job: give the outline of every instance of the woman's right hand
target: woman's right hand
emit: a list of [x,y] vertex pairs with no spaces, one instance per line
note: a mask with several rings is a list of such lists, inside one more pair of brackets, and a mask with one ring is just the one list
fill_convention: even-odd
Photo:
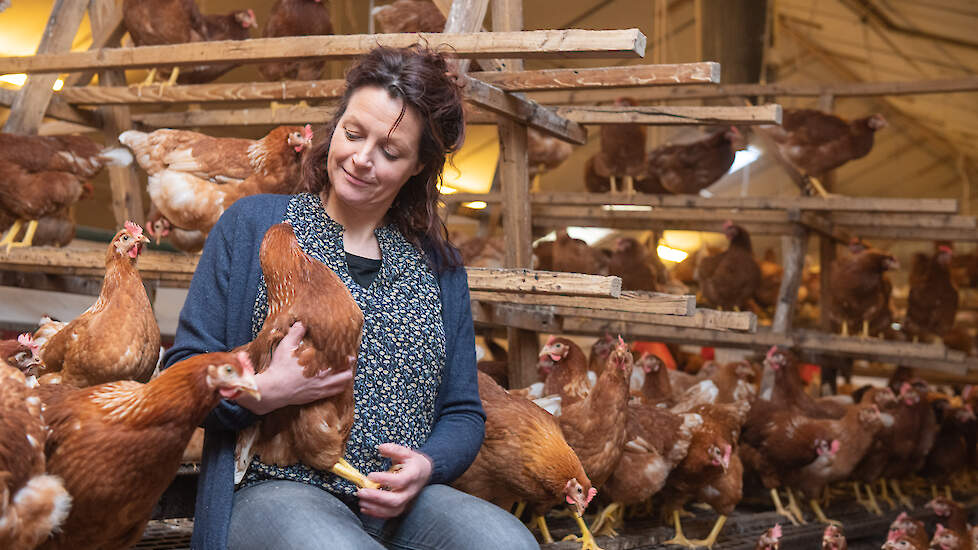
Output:
[[305,404],[316,400],[333,396],[342,392],[352,380],[352,369],[334,373],[329,370],[308,379],[304,374],[304,368],[299,364],[295,352],[305,333],[305,326],[297,320],[273,352],[271,361],[267,369],[254,376],[262,399],[258,400],[245,393],[235,401],[256,414],[263,415],[285,406]]

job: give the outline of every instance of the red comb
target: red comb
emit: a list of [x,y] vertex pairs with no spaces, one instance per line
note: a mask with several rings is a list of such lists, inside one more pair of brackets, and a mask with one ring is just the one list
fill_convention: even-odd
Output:
[[596,489],[592,487],[592,488],[589,489],[587,498],[585,502],[589,504],[594,497],[595,497],[597,493]]
[[771,359],[773,355],[777,352],[778,348],[777,346],[772,346],[767,353],[766,356],[767,359]]
[[303,128],[302,132],[304,137],[307,139],[312,139],[313,137],[313,131],[311,125],[312,124],[306,124]]
[[17,341],[22,345],[27,347],[31,347],[35,345],[32,336],[28,333],[23,333],[18,336]]
[[135,239],[141,236],[144,230],[137,224],[131,221],[127,221],[124,223],[124,227]]
[[726,220],[723,225],[723,228],[726,229],[732,228],[734,224],[732,220]]
[[837,454],[841,446],[840,440],[836,439],[834,440],[833,440],[830,446],[831,453],[834,455]]
[[951,254],[952,254],[952,250],[949,246],[945,245],[942,245],[938,247],[939,251],[944,253]]
[[776,540],[780,539],[782,536],[782,529],[780,525],[781,524],[777,524],[772,528],[771,529],[771,536]]
[[546,345],[550,345],[555,341],[556,337],[557,336],[552,336],[547,340]]

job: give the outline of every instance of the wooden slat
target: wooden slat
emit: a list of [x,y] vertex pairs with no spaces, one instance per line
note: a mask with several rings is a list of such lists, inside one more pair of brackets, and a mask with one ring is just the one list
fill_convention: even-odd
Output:
[[756,315],[750,312],[728,312],[697,308],[692,315],[687,316],[625,312],[586,308],[574,308],[558,306],[548,308],[558,315],[568,317],[580,317],[586,319],[599,319],[629,323],[634,323],[717,330],[733,330],[751,332],[756,331],[757,320]]
[[[93,36],[89,51],[97,50],[102,48],[119,46],[123,37],[127,31],[123,21],[123,16],[121,5],[116,5],[113,10],[107,12],[108,19],[102,22],[98,31],[93,31]],[[93,70],[69,75],[64,82],[64,88],[69,89],[73,87],[84,86],[88,84],[96,74]],[[90,11],[92,4],[90,1]]]
[[[0,269],[24,271],[38,271],[71,275],[104,275],[105,247],[86,249],[71,247],[64,248],[46,247],[15,248],[9,253],[0,255]],[[198,256],[150,251],[145,251],[140,254],[137,266],[144,280],[157,280],[182,286],[188,285],[197,263]]]
[[557,88],[539,88],[539,93],[534,93],[534,99],[546,104],[574,104],[610,101],[625,93],[639,101],[658,101],[762,96],[767,97],[817,97],[830,94],[836,97],[861,97],[964,93],[978,91],[978,76],[956,78],[908,81],[874,82],[803,83],[737,84],[693,86],[673,86],[627,90],[582,90],[580,86],[573,90],[562,91]]
[[[330,80],[236,83],[216,83],[189,85],[139,87],[135,86],[113,87],[67,87],[57,93],[58,97],[72,104],[144,103],[148,104],[165,103],[292,100],[311,99],[339,99],[345,89],[345,81],[341,79]],[[473,72],[470,76],[506,91],[526,91],[531,90],[631,86],[669,86],[695,84],[719,81],[719,64],[710,62],[672,65],[630,65],[626,67],[533,70],[513,72]]]
[[553,111],[523,97],[506,92],[470,77],[464,77],[466,100],[486,110],[573,144],[582,145],[586,143],[587,132],[581,125],[557,114]]
[[[809,210],[816,211],[897,212],[947,214],[958,213],[958,201],[954,199],[863,197],[835,197],[831,198],[809,197],[704,197],[693,195],[660,195],[640,194],[618,197],[605,193],[536,193],[531,196],[534,204],[548,205],[553,204],[586,205],[626,204],[669,207],[731,209],[762,209],[785,210],[792,208],[802,211]],[[464,202],[482,200],[492,204],[501,200],[498,194],[457,193],[442,196],[442,200],[448,202]]]
[[[478,324],[507,327],[513,330],[528,332],[561,332],[560,319],[555,316],[551,308],[547,307],[530,308],[523,306],[517,306],[510,304],[486,303],[473,300],[471,304],[473,317],[473,321]],[[539,349],[534,343],[534,354],[538,353]]]
[[[46,112],[53,92],[52,87],[57,79],[57,74],[30,75],[12,103],[10,112],[2,130],[8,133],[36,134]],[[42,56],[72,55],[63,53],[68,51],[80,25],[87,7],[87,0],[55,0],[49,19],[37,51]],[[0,70],[0,74],[28,72],[17,70]]]
[[481,268],[467,267],[468,286],[471,290],[506,291],[515,291],[536,294],[558,294],[570,296],[587,296],[616,298],[621,296],[621,278],[613,276],[602,276],[521,269]]
[[[100,125],[99,119],[92,112],[74,108],[56,96],[51,96],[45,116],[55,119],[81,125],[96,127]],[[16,99],[18,95],[17,91],[0,88],[0,105],[11,107]],[[90,128],[91,131],[96,128]]]
[[345,59],[367,53],[378,45],[406,47],[421,41],[437,47],[443,47],[464,58],[486,58],[515,57],[541,59],[566,58],[634,58],[644,56],[645,36],[637,29],[600,31],[570,29],[558,30],[456,34],[427,33],[411,34],[331,35],[252,39],[239,41],[221,41],[132,48],[108,48],[90,52],[10,57],[0,57],[0,74],[29,72],[35,73],[83,71],[92,69],[156,67],[221,62],[255,63],[315,58],[326,59]]
[[641,124],[670,125],[698,124],[707,125],[742,125],[781,124],[782,110],[780,105],[773,104],[753,107],[731,107],[719,106],[697,107],[655,106],[555,106],[556,113],[570,120],[583,124],[619,124],[623,122]]
[[645,293],[634,291],[623,291],[620,298],[575,297],[554,295],[543,295],[500,292],[471,291],[471,299],[480,301],[495,303],[508,303],[520,305],[548,305],[642,313],[652,313],[668,315],[693,315],[695,308],[695,297],[688,295],[674,295],[655,293]]
[[798,291],[802,277],[807,246],[807,233],[803,227],[796,227],[791,236],[782,236],[782,253],[784,269],[772,324],[772,332],[783,333],[790,331],[791,323],[797,301]]
[[[488,8],[489,0],[454,0],[446,18],[446,22],[443,32],[448,33],[472,33],[480,31]],[[470,63],[469,59],[454,59],[449,62],[455,67],[455,71],[460,75],[466,74]]]
[[275,109],[266,108],[219,110],[194,110],[178,112],[133,114],[133,120],[152,128],[183,128],[199,126],[276,125],[324,124],[330,120],[335,111],[334,107],[311,107],[286,106]]

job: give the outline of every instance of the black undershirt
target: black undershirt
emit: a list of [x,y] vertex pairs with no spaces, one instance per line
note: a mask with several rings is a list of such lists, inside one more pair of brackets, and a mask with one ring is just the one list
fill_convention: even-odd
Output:
[[382,264],[382,260],[363,257],[346,252],[346,259],[350,275],[361,287],[368,288],[378,273]]

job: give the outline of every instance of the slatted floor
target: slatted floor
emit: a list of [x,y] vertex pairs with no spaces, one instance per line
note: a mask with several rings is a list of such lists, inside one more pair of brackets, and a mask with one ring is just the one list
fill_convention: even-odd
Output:
[[[828,508],[826,512],[829,517],[842,520],[851,550],[877,550],[884,540],[889,525],[900,511],[892,511],[881,517],[871,515],[853,501],[843,501]],[[782,523],[783,518],[772,512],[742,506],[728,520],[714,550],[753,550],[758,537],[762,532],[776,523]],[[598,544],[605,550],[654,550],[670,548],[660,543],[673,537],[672,527],[665,527],[652,520],[630,520],[616,538],[598,537]],[[134,548],[146,550],[188,550],[192,525],[191,519],[153,521],[147,528],[142,541]],[[819,523],[800,526],[783,525],[784,532],[782,548],[819,548],[824,526]],[[711,512],[696,511],[696,517],[684,519],[683,524],[686,535],[691,538],[703,538],[713,525],[715,517]],[[549,522],[553,535],[557,540],[573,532],[575,525],[570,518],[553,518]],[[581,544],[571,541],[541,545],[541,550],[578,550]],[[919,508],[910,514],[924,520],[930,517],[928,509]]]

